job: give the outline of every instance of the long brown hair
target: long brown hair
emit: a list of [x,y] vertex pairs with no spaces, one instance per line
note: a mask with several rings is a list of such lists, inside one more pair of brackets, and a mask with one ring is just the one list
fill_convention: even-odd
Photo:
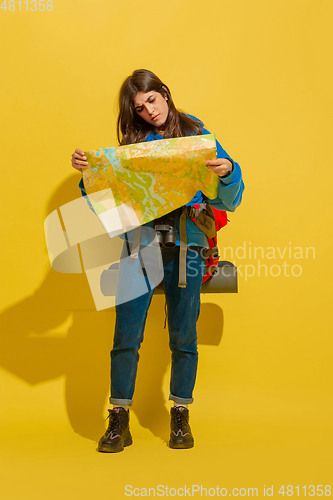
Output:
[[134,98],[138,92],[146,93],[152,91],[159,92],[162,96],[167,97],[167,102],[169,109],[168,116],[163,128],[165,137],[180,137],[201,134],[203,130],[202,123],[193,119],[176,109],[169,89],[155,74],[148,70],[142,69],[134,71],[123,83],[120,89],[119,98],[119,113],[117,123],[117,136],[120,145],[132,144],[145,141],[149,133],[154,130],[154,127],[141,118],[136,112],[133,105]]

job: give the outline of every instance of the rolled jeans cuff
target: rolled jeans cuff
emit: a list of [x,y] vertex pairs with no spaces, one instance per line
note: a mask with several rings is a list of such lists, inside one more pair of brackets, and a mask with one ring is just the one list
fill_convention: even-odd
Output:
[[133,400],[131,399],[118,399],[110,397],[109,400],[110,404],[117,405],[128,406],[132,406]]
[[189,405],[187,404],[192,404],[194,400],[194,398],[182,398],[175,396],[171,394],[169,396],[169,400],[171,400],[178,404],[184,404]]

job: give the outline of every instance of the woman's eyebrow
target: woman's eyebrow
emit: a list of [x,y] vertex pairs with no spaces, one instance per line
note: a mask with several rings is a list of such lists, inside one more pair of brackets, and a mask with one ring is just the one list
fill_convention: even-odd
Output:
[[[153,97],[152,93],[146,100],[145,102],[148,102],[149,99]],[[134,109],[140,108],[142,105],[138,105],[137,107],[136,105]]]

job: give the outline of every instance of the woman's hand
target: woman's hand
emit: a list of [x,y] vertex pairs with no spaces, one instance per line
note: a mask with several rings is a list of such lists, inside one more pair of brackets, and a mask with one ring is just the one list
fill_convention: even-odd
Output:
[[207,167],[207,168],[211,169],[214,173],[220,177],[226,176],[230,174],[233,170],[233,165],[231,161],[225,158],[223,159],[219,158],[219,159],[212,160],[208,160],[205,162]]
[[85,168],[89,165],[87,161],[83,161],[87,159],[86,158],[83,151],[79,149],[76,149],[74,153],[72,155],[72,167],[81,172],[81,170]]

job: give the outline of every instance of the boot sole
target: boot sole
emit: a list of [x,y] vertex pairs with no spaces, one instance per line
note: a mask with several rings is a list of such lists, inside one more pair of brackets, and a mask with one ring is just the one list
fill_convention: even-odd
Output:
[[132,437],[129,433],[126,437],[125,435],[123,442],[119,442],[117,446],[109,446],[101,445],[103,446],[98,446],[97,450],[98,452],[109,453],[115,453],[123,451],[125,446],[126,447],[132,445],[133,442]]
[[194,440],[188,443],[180,442],[174,442],[170,440],[169,443],[169,447],[173,449],[188,449],[194,447]]

